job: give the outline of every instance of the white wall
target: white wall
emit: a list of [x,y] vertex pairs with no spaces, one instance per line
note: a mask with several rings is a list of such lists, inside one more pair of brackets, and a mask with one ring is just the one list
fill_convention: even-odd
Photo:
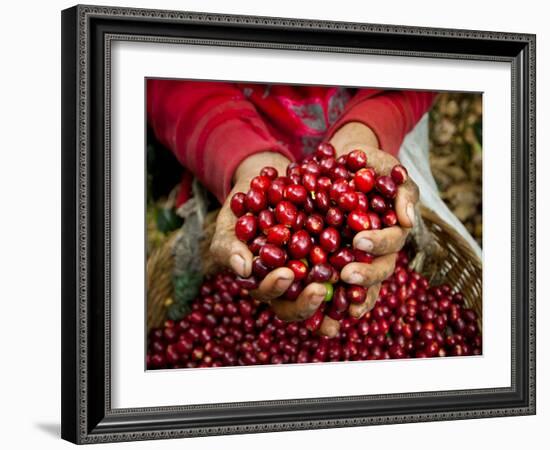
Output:
[[[70,1],[55,0],[47,2],[11,2],[3,5],[1,33],[2,59],[0,101],[0,146],[1,150],[0,195],[0,311],[2,315],[0,362],[0,441],[3,448],[23,448],[34,444],[44,448],[59,448],[70,446],[59,439],[60,357],[60,89],[60,10],[73,5]],[[344,0],[329,3],[280,0],[272,2],[201,0],[135,0],[121,1],[111,0],[104,4],[114,5],[307,18],[537,33],[538,111],[538,171],[544,176],[543,167],[550,164],[548,127],[550,94],[544,81],[550,79],[548,54],[550,35],[545,19],[549,15],[534,1],[515,1],[487,2],[460,0],[455,2],[427,1],[364,2]],[[222,446],[232,448],[298,448],[302,447],[329,448],[340,446],[360,448],[467,448],[511,448],[530,444],[535,448],[542,448],[534,443],[543,437],[543,424],[549,422],[548,353],[544,348],[550,334],[544,324],[538,327],[538,416],[392,426],[207,438],[182,441],[145,442],[120,445],[135,448],[209,448]],[[542,225],[548,214],[539,201],[539,278],[548,273],[548,262],[544,258],[549,244]],[[547,317],[549,311],[543,289],[539,293],[538,318]],[[546,190],[540,182],[538,198],[543,198]]]

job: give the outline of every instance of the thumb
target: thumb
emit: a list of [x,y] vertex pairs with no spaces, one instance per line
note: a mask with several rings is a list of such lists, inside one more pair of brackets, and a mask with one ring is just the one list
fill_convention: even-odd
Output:
[[237,239],[234,230],[235,219],[231,211],[223,207],[219,214],[216,223],[216,230],[214,234],[210,248],[212,256],[221,264],[230,268],[237,274],[243,277],[250,277],[252,270],[253,253],[248,249],[246,244]]
[[403,227],[410,228],[414,226],[415,220],[415,206],[419,198],[419,191],[417,185],[409,178],[403,185],[399,186],[397,196],[395,202],[395,209],[399,224]]
[[228,260],[225,264],[231,267],[233,271],[242,277],[246,278],[250,276],[252,271],[252,264],[253,256],[249,249],[241,242],[236,240],[231,244],[231,249]]

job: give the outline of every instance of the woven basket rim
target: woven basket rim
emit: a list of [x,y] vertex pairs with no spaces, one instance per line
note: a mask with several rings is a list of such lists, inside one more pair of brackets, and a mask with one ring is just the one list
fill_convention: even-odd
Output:
[[419,205],[422,217],[434,223],[437,223],[443,230],[443,231],[451,236],[455,244],[459,245],[462,251],[464,251],[474,264],[482,268],[482,261],[470,244],[461,234],[456,231],[456,229],[443,219],[433,210],[423,204]]

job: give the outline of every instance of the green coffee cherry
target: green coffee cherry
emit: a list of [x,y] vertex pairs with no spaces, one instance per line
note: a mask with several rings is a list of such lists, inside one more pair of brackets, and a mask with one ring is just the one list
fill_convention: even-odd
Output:
[[334,289],[332,284],[327,282],[328,283],[324,283],[324,285],[326,289],[326,293],[324,301],[327,302],[331,301],[333,296]]

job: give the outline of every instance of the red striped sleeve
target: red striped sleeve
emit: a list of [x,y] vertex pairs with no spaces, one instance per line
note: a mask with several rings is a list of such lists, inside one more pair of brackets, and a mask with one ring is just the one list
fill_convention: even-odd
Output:
[[187,81],[155,80],[147,80],[147,110],[149,122],[158,139],[173,152],[182,164],[187,167],[222,203],[230,191],[234,172],[242,161],[253,154],[264,151],[275,151],[292,160],[293,154],[272,136],[255,108],[236,87],[229,83]]

